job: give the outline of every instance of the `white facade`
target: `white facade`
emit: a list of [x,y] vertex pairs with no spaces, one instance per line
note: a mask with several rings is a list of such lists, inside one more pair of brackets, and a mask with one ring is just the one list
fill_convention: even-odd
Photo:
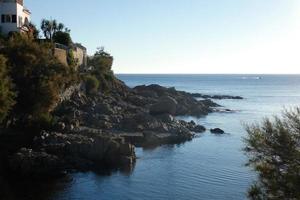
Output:
[[26,25],[29,25],[30,19],[30,15],[31,13],[25,8],[23,4],[23,0],[0,0],[0,18],[1,16],[0,23],[0,32],[4,34],[8,34],[10,32],[17,32],[26,31]]

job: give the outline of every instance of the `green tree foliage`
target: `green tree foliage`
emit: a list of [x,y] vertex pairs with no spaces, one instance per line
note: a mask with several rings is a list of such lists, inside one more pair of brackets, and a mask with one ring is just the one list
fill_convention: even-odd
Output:
[[40,33],[35,24],[31,23],[29,23],[29,25],[28,25],[30,30],[30,34],[31,33],[33,38],[36,39],[40,38],[39,37],[39,35]]
[[1,54],[0,56],[0,123],[6,118],[8,114],[15,102],[14,103],[15,94],[12,90],[12,85],[10,77],[8,75],[7,69],[6,60]]
[[70,48],[67,52],[67,60],[68,66],[73,67],[75,67],[76,66],[78,61],[75,59],[73,50],[71,49]]
[[58,61],[53,54],[51,44],[39,44],[27,37],[15,35],[17,36],[12,37],[6,42],[5,47],[0,51],[7,57],[9,65],[11,66],[11,77],[14,83],[18,95],[16,99],[16,104],[14,108],[14,114],[25,117],[33,118],[42,114],[40,113],[49,113],[58,101],[60,92],[75,80],[75,75],[71,68],[65,66]]
[[72,40],[69,32],[58,31],[54,33],[53,37],[53,41],[57,43],[62,44],[69,47],[72,45]]
[[103,92],[107,92],[112,89],[117,85],[118,85],[117,80],[114,75],[112,70],[111,70],[113,62],[113,58],[110,54],[105,51],[103,47],[97,49],[96,53],[92,56],[88,58],[88,66],[92,67],[91,75],[95,76],[98,79],[99,83],[99,90]]
[[99,82],[97,78],[95,76],[91,75],[87,75],[84,79],[85,81],[85,85],[87,94],[93,94],[97,93],[97,92],[99,88]]
[[64,28],[66,32],[69,32],[69,29],[65,28],[64,24],[60,23],[59,23],[55,20],[51,20],[43,19],[41,23],[41,29],[43,33],[45,38],[51,40],[52,42],[53,37],[57,31],[63,31]]
[[269,119],[265,119],[261,125],[255,125],[247,127],[248,136],[245,139],[246,146],[244,150],[249,157],[249,165],[252,166],[259,176],[259,180],[250,189],[248,195],[250,199],[260,200],[267,199],[281,200],[282,199],[300,199],[300,109],[298,108],[292,111],[285,111],[282,118],[275,117],[273,121]]
[[109,53],[105,52],[103,47],[100,48],[99,47],[95,54],[91,57],[89,57],[88,61],[88,65],[93,67],[95,72],[96,73],[101,74],[106,71],[110,71],[113,63],[113,58]]

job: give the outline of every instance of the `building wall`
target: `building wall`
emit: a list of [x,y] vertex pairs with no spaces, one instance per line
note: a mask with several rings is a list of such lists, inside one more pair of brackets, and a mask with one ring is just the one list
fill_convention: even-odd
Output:
[[[17,12],[18,14],[17,19],[17,23],[18,27],[23,27],[21,26],[25,25],[25,20],[27,17],[29,23],[30,21],[30,14],[24,11],[24,7],[22,5],[18,4],[17,5]],[[22,20],[20,22],[20,18],[21,16]]]
[[[20,29],[18,28],[22,27],[25,23],[25,19],[27,18],[29,23],[30,21],[30,13],[24,10],[23,3],[23,1],[19,0],[18,1],[14,0],[0,0],[0,5],[1,3],[0,10],[0,18],[2,14],[13,15],[17,15],[17,23],[2,23],[0,19],[1,32],[4,34],[7,34],[12,31],[14,32],[18,32]],[[15,3],[18,2],[20,3]]]
[[63,64],[67,66],[68,66],[67,59],[67,51],[65,49],[55,48],[54,49],[54,56]]
[[87,61],[86,50],[84,50],[78,47],[77,47],[73,50],[74,58],[78,61],[77,63],[77,67],[81,68],[86,66],[87,65]]
[[[17,4],[14,2],[6,2],[4,3],[0,2],[1,6],[0,7],[0,18],[2,14],[16,15],[17,13]],[[0,21],[1,31],[3,34],[7,34],[11,31],[18,31],[17,24],[18,23],[2,23],[1,19]]]

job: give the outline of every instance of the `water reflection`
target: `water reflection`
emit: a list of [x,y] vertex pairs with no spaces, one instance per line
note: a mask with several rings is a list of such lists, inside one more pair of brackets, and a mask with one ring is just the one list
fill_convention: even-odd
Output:
[[115,168],[111,169],[105,168],[99,168],[91,172],[84,172],[80,173],[76,172],[70,173],[64,177],[60,178],[56,178],[36,180],[31,180],[30,178],[24,179],[19,178],[14,176],[14,174],[10,174],[4,171],[0,172],[0,200],[51,200],[56,199],[57,195],[69,190],[76,182],[76,174],[83,174],[84,176],[92,173],[96,177],[107,177],[113,175],[111,174],[119,173],[125,176],[130,176],[134,170],[135,166],[135,162],[134,164],[129,166],[125,166],[121,168]]

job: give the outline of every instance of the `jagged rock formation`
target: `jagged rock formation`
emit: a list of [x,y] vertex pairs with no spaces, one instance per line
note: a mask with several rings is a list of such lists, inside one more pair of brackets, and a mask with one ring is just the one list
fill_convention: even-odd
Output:
[[205,128],[192,122],[186,122],[175,118],[174,116],[184,115],[203,116],[213,111],[219,105],[210,100],[197,100],[188,93],[180,91],[177,91],[173,88],[167,88],[157,85],[143,86],[139,86],[132,89],[126,87],[123,83],[119,82],[117,87],[108,94],[102,93],[88,97],[84,92],[80,91],[75,92],[70,99],[62,103],[57,109],[55,113],[60,120],[60,127],[65,127],[58,131],[66,131],[75,129],[79,130],[83,127],[99,130],[104,130],[107,132],[126,135],[126,138],[129,138],[131,133],[136,137],[136,133],[140,133],[140,141],[144,139],[146,143],[150,143],[148,135],[151,133],[153,141],[165,143],[179,140],[181,141],[190,140],[193,136],[193,134],[205,131]]
[[125,142],[123,138],[117,136],[105,134],[94,134],[83,132],[80,134],[65,134],[52,132],[52,133],[43,132],[40,136],[35,137],[34,142],[33,149],[22,148],[22,149],[12,156],[9,163],[10,169],[14,172],[23,176],[29,176],[38,177],[59,175],[64,173],[66,171],[74,169],[79,170],[88,170],[103,166],[114,167],[133,166],[136,158],[135,153],[134,146]]

